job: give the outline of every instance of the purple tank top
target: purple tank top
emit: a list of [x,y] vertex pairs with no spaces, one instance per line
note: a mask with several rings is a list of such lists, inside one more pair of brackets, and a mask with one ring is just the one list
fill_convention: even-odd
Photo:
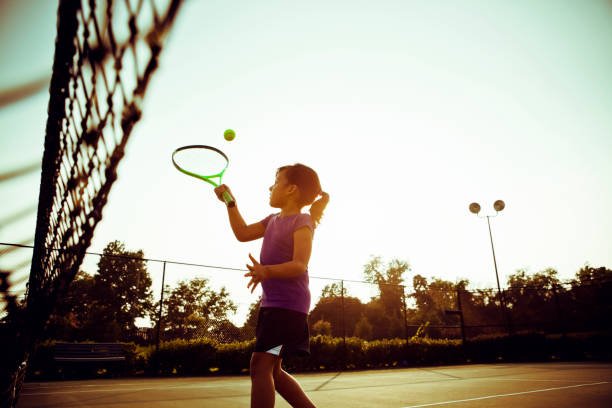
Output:
[[[288,262],[293,259],[294,240],[293,233],[300,228],[306,226],[315,231],[310,214],[295,214],[282,217],[278,213],[270,215],[261,221],[266,228],[260,255],[260,264],[265,265],[273,265]],[[309,313],[311,298],[309,288],[308,270],[302,274],[288,278],[270,278],[261,282],[263,293],[261,307],[277,307],[305,313]]]

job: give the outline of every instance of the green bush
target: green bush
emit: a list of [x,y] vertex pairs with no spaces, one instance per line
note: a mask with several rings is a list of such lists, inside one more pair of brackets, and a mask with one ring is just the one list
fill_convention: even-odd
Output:
[[[471,339],[464,346],[460,340],[445,340],[416,337],[409,339],[391,339],[368,341],[356,337],[342,338],[320,335],[311,338],[311,356],[306,358],[300,357],[289,357],[282,362],[287,371],[315,371],[454,364],[474,362],[485,363],[504,361],[596,360],[612,360],[612,352],[608,345],[612,343],[612,332],[600,332],[565,336],[534,333],[523,333],[510,336],[483,336]],[[176,340],[161,343],[158,351],[155,346],[141,347],[131,343],[124,343],[124,353],[126,357],[124,364],[103,365],[97,364],[72,364],[68,368],[53,361],[55,341],[40,343],[28,367],[28,379],[89,378],[108,376],[149,374],[154,375],[204,375],[248,373],[251,355],[254,348],[254,340],[224,344],[220,344],[213,340],[202,339],[195,341]]]
[[216,352],[219,344],[216,341],[208,339],[201,339],[197,340],[174,340],[160,343],[159,349],[153,348],[149,353],[149,357],[148,372],[160,375],[198,375],[206,373],[216,365]]
[[308,358],[303,358],[295,359],[295,370],[336,370],[341,368],[343,359],[342,352],[343,339],[338,337],[334,337],[323,335],[319,335],[311,338],[310,347],[311,356]]
[[591,360],[603,360],[608,361],[612,360],[612,351],[610,347],[612,343],[612,331],[600,332],[590,336],[583,340],[584,344],[584,357]]
[[365,347],[366,341],[360,338],[356,337],[346,338],[346,369],[361,369],[367,366],[366,354]]
[[412,366],[422,364],[443,364],[447,361],[455,362],[465,362],[460,342],[455,340],[438,340],[415,338],[410,340],[400,339],[391,339],[368,341],[354,337],[344,339],[325,336],[316,336],[311,338],[311,356],[307,358],[289,358],[283,363],[288,370],[300,371],[355,369]]
[[465,352],[469,362],[521,361],[580,360],[612,360],[612,352],[608,346],[612,341],[612,334],[608,332],[602,332],[586,334],[582,333],[570,334],[564,337],[560,335],[548,335],[533,332],[516,334],[512,336],[497,335],[481,336],[470,340],[465,347]]
[[251,355],[254,349],[255,340],[250,340],[248,341],[238,342],[226,344],[220,344],[217,349],[215,366],[211,372],[216,372],[217,370],[222,373],[229,373],[233,374],[248,373],[250,365]]

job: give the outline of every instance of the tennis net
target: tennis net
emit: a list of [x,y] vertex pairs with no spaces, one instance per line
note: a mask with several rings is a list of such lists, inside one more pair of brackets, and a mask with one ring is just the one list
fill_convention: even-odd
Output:
[[95,227],[99,222],[111,188],[117,177],[117,167],[124,155],[126,144],[135,125],[141,117],[141,105],[152,76],[157,67],[164,40],[172,25],[182,2],[178,0],[159,0],[89,1],[59,0],[57,33],[46,128],[33,252],[29,278],[24,299],[8,309],[2,323],[2,368],[0,389],[2,406],[15,406],[29,355],[40,336],[57,299],[65,292],[76,274],[92,238]]

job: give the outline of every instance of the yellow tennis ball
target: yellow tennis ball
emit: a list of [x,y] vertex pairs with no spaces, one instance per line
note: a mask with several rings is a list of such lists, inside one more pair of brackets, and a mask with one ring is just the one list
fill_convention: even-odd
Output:
[[225,129],[224,136],[225,140],[230,141],[232,141],[235,137],[236,136],[235,131],[231,129],[227,129],[226,131]]

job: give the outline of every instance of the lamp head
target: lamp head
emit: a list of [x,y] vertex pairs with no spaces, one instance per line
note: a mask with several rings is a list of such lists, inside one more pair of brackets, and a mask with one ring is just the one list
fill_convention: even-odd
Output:
[[495,201],[493,206],[496,211],[498,212],[502,211],[505,207],[505,205],[504,201],[500,200],[496,200],[498,201]]
[[479,213],[481,208],[479,204],[475,202],[474,202],[469,205],[469,209],[473,214],[477,214]]

